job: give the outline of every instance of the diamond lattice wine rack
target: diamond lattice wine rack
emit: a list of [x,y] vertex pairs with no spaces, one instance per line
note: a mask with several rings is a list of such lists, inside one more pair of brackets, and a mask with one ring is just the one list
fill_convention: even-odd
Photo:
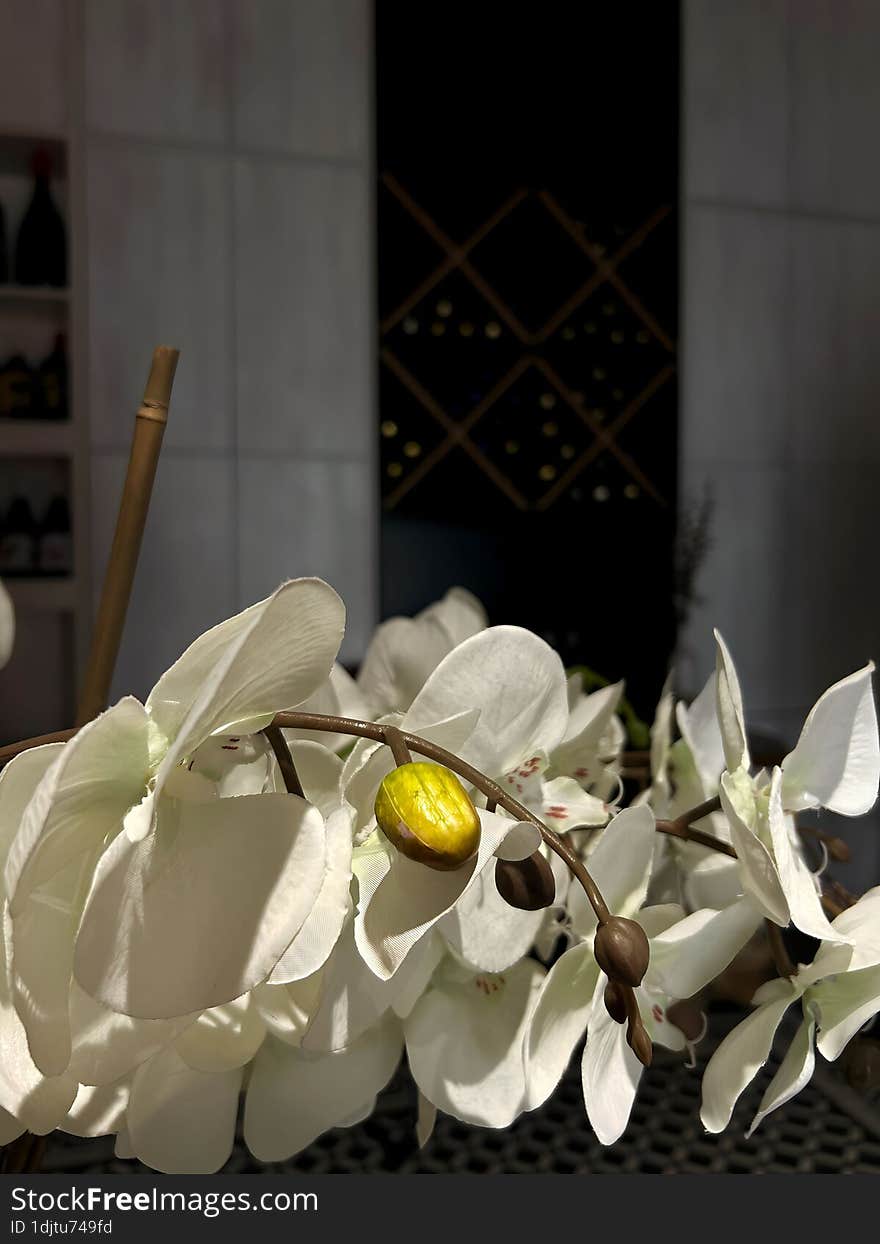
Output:
[[589,29],[575,6],[544,6],[528,20],[498,6],[425,5],[417,22],[394,5],[378,4],[379,437],[383,525],[383,605],[386,613],[416,610],[455,582],[464,582],[485,600],[493,617],[534,627],[557,646],[567,662],[587,662],[613,678],[635,639],[645,653],[634,690],[647,708],[664,675],[673,642],[672,571],[676,479],[677,187],[677,20],[674,5],[650,16],[644,6],[589,7]]

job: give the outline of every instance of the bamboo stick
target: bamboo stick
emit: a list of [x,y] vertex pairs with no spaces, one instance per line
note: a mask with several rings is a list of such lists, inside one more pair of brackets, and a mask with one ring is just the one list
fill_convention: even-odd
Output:
[[172,347],[160,346],[155,349],[142,403],[137,412],[127,473],[112,546],[105,575],[77,717],[77,726],[90,721],[105,708],[119,649],[164,433],[179,351]]

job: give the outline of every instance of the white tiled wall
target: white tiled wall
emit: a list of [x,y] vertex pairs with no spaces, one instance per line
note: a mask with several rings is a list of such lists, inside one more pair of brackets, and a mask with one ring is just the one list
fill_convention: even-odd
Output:
[[[711,625],[723,629],[743,670],[747,702],[754,722],[790,742],[816,695],[829,683],[880,654],[880,577],[875,572],[880,512],[880,170],[875,151],[880,114],[880,6],[869,0],[686,0],[683,72],[683,376],[680,450],[682,499],[696,498],[708,482],[716,498],[711,551],[697,585],[701,599],[682,638],[681,677],[696,688],[712,664]],[[851,868],[875,883],[880,871],[877,829],[872,825]]]
[[374,486],[372,222],[370,0],[84,0],[87,125],[94,562],[96,585],[106,556],[132,419],[153,345],[164,341],[182,348],[168,430],[115,689],[145,691],[156,673],[202,629],[270,592],[285,576],[320,573],[344,594],[352,621],[343,656],[357,662],[375,617],[377,499]]

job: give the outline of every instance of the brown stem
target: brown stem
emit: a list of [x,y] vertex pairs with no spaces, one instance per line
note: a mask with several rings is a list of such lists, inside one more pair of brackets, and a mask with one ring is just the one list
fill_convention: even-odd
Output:
[[385,740],[393,755],[395,762],[398,767],[412,763],[412,757],[401,733],[396,727],[386,726]]
[[711,814],[720,810],[720,798],[716,796],[685,812],[673,819],[657,819],[656,824],[656,831],[710,848],[735,859],[736,855],[735,849],[729,844],[709,833],[692,828],[693,823]]
[[289,747],[281,729],[271,724],[263,732],[270,744],[278,764],[288,793],[303,797],[304,793]]

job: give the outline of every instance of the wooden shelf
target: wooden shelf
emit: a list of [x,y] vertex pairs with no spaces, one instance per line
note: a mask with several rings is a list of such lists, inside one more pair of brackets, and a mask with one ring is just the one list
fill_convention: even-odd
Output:
[[47,457],[52,458],[73,456],[73,424],[68,420],[34,420],[2,419],[0,423],[0,458],[21,457]]
[[0,303],[9,304],[19,303],[30,304],[64,305],[70,300],[70,290],[66,287],[38,286],[26,286],[10,284],[0,284]]
[[3,582],[12,599],[17,613],[40,612],[74,612],[77,605],[77,583],[74,576],[53,578],[6,578]]

